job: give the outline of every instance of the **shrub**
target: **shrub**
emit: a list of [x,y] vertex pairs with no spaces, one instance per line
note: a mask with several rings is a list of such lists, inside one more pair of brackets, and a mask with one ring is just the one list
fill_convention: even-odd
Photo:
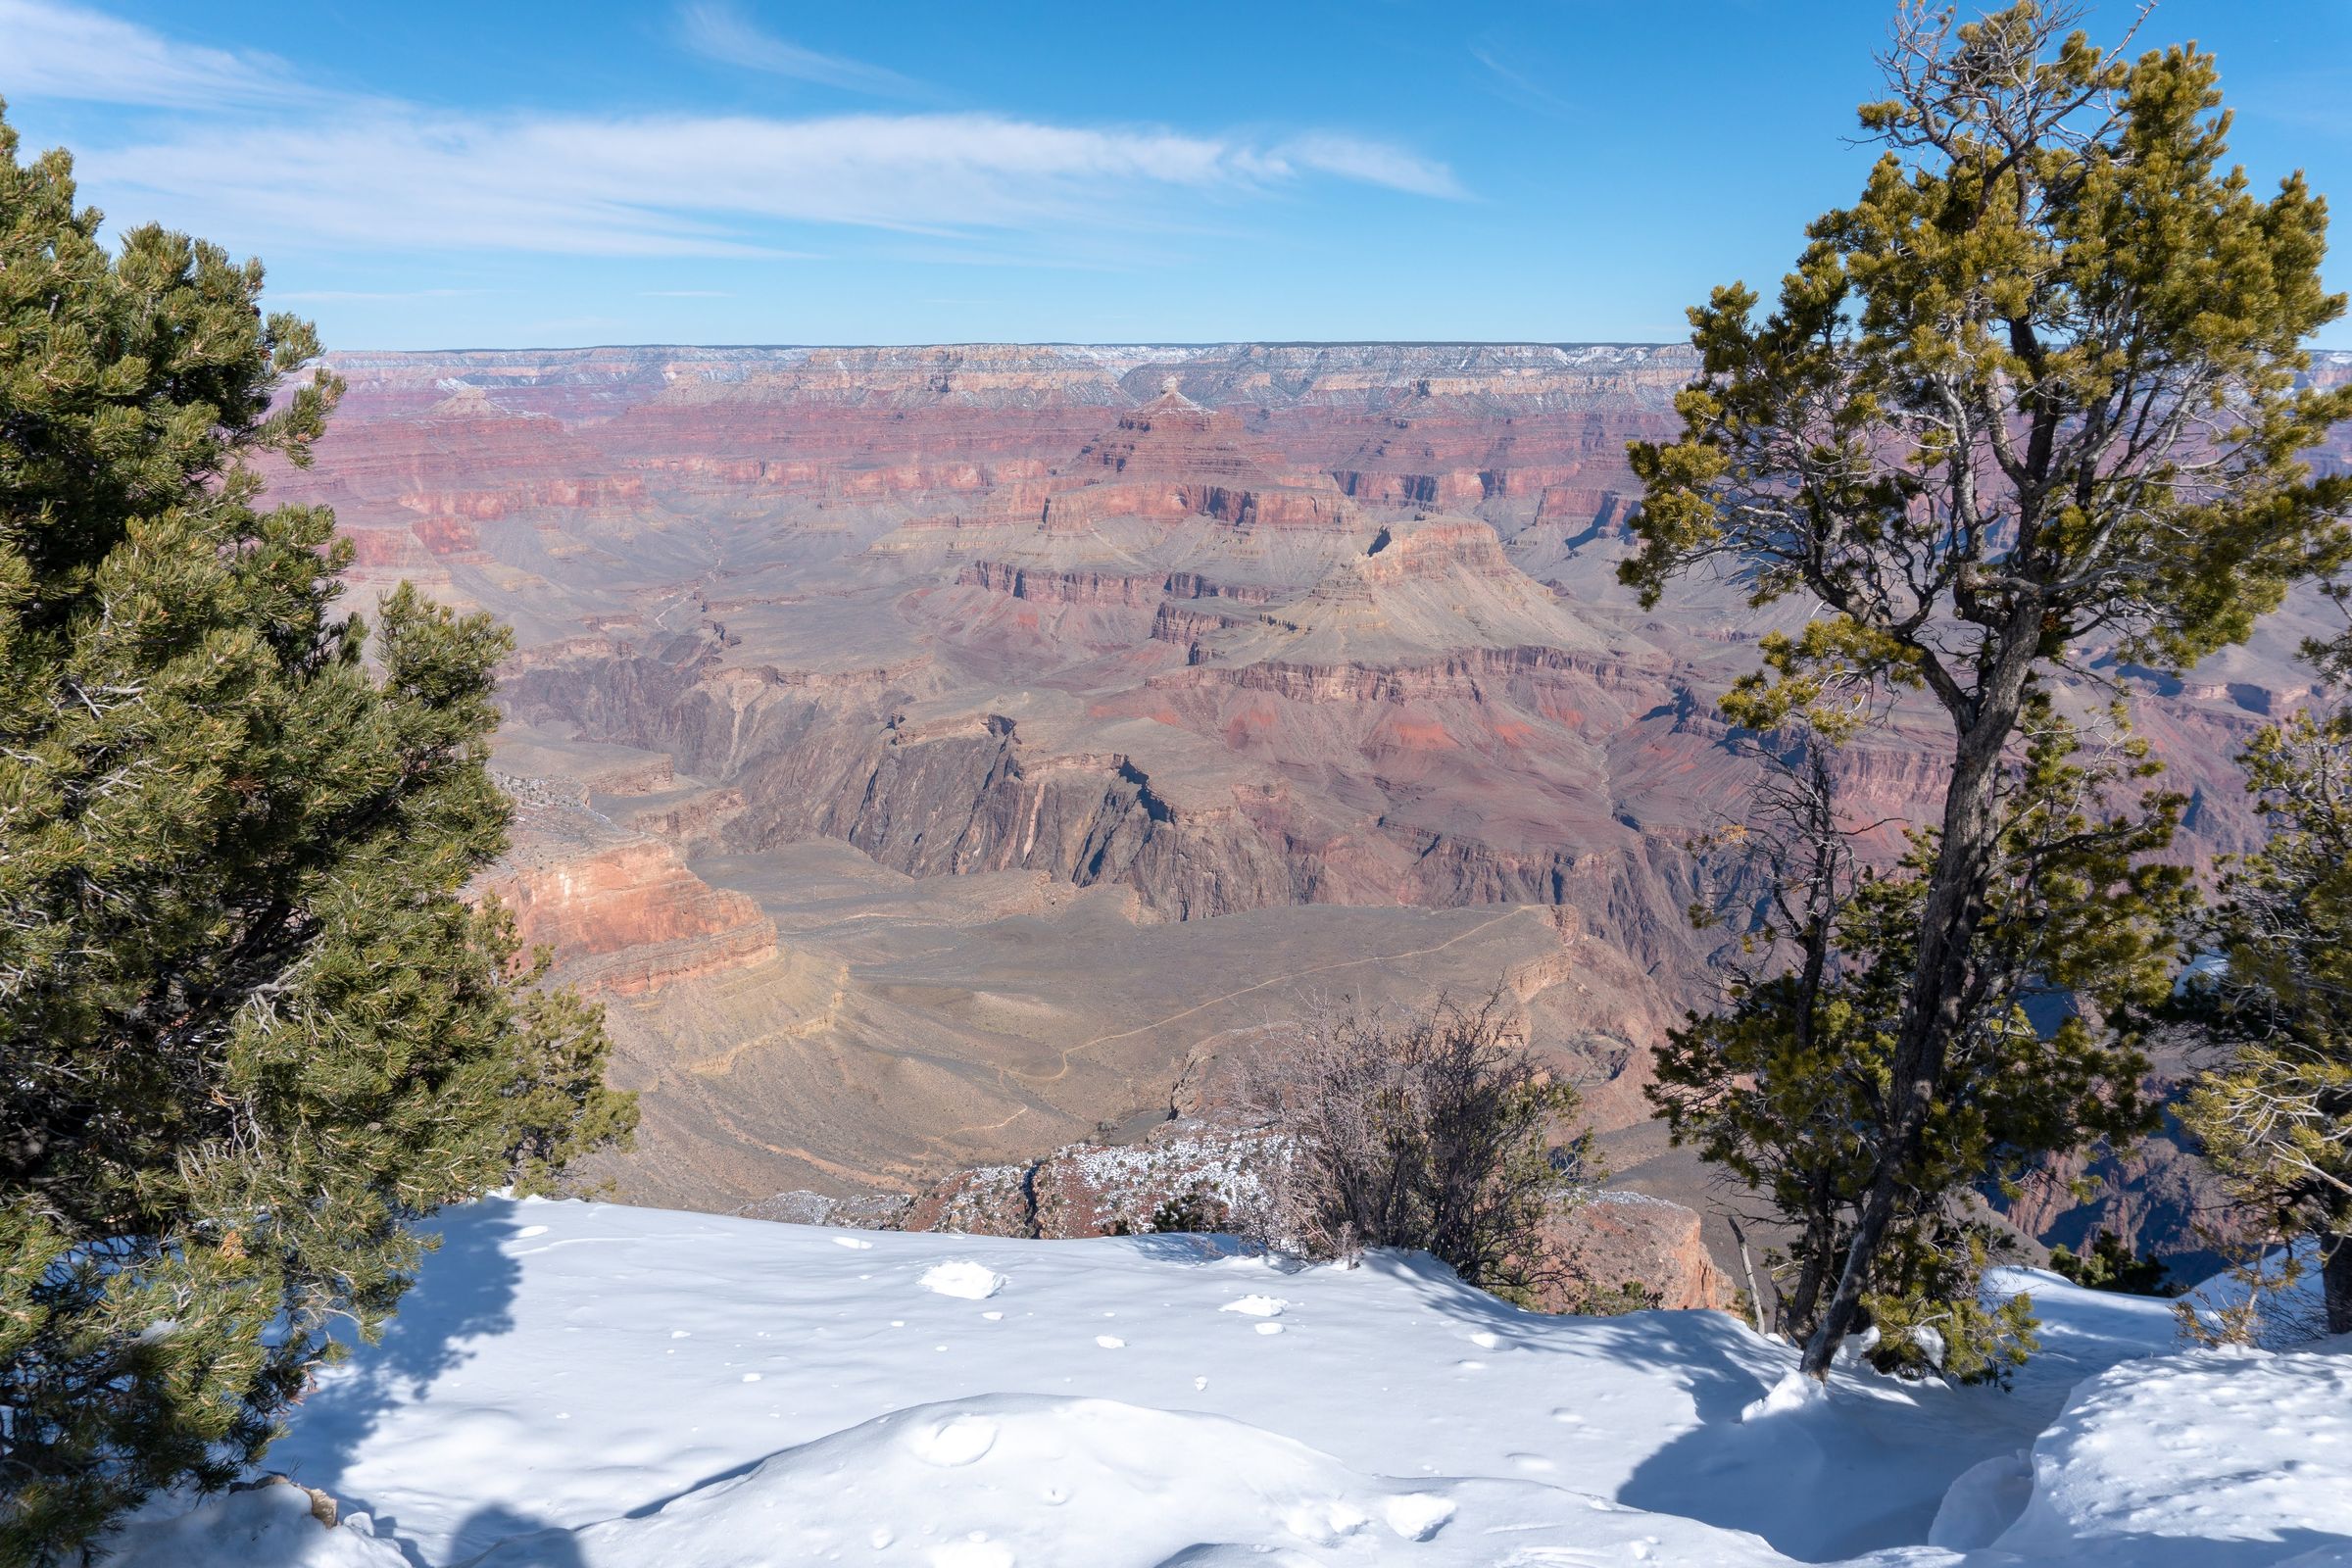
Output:
[[2052,1248],[2050,1261],[2051,1270],[2086,1289],[2144,1296],[2177,1295],[2180,1287],[2166,1284],[2167,1267],[2160,1259],[2136,1257],[2123,1238],[2104,1231],[2093,1231],[2086,1250],[2079,1255],[2063,1245]]
[[1599,1174],[1589,1132],[1560,1139],[1582,1097],[1543,1069],[1510,1025],[1495,996],[1470,1010],[1442,1000],[1408,1016],[1321,1008],[1258,1062],[1250,1087],[1251,1101],[1290,1142],[1268,1219],[1276,1243],[1314,1257],[1352,1258],[1368,1246],[1426,1250],[1453,1267],[1465,1281],[1523,1303],[1561,1270],[1544,1222]]

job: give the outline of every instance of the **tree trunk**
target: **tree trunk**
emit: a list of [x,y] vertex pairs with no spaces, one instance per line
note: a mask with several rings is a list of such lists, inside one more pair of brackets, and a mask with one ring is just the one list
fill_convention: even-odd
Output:
[[2010,627],[2003,656],[1981,687],[1973,720],[1961,730],[1937,846],[1921,917],[1920,945],[1894,1052],[1876,1165],[1839,1276],[1803,1353],[1801,1368],[1815,1380],[1826,1380],[1836,1352],[1855,1323],[1870,1274],[1900,1201],[1905,1174],[1915,1165],[1919,1144],[1937,1098],[1950,1047],[1967,1022],[1963,1014],[1970,959],[1999,831],[1996,796],[2000,765],[2021,710],[2038,612],[2025,628]]
[[1818,1306],[1823,1286],[1829,1277],[1835,1232],[1835,1214],[1819,1207],[1808,1217],[1802,1249],[1803,1261],[1793,1289],[1781,1304],[1780,1327],[1793,1339],[1808,1340],[1818,1322]]
[[[1726,1215],[1727,1222],[1735,1238],[1747,1283],[1751,1319],[1756,1332],[1760,1337],[1766,1333],[1762,1297],[1744,1233],[1737,1218]],[[1776,1310],[1776,1322],[1780,1313]]]
[[2352,1231],[2323,1235],[2321,1242],[2324,1250],[2323,1277],[2327,1332],[2332,1335],[2352,1334]]

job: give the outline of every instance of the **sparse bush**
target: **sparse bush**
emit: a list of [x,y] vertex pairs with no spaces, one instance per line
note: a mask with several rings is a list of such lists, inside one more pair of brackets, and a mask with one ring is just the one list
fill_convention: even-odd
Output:
[[1147,1222],[1137,1224],[1124,1219],[1114,1221],[1107,1234],[1119,1236],[1146,1234],[1220,1234],[1232,1232],[1236,1224],[1231,1206],[1200,1185],[1159,1201]]
[[1348,1258],[1375,1246],[1426,1250],[1452,1266],[1465,1281],[1525,1304],[1562,1270],[1544,1222],[1599,1174],[1589,1132],[1560,1137],[1581,1104],[1581,1095],[1537,1063],[1493,997],[1473,1011],[1444,1001],[1406,1017],[1323,1007],[1258,1062],[1250,1089],[1258,1110],[1289,1139],[1290,1156],[1276,1177],[1266,1239],[1310,1256]]
[[1592,1287],[1573,1306],[1574,1313],[1589,1316],[1613,1316],[1662,1307],[1664,1298],[1662,1292],[1638,1280],[1628,1280],[1616,1287]]

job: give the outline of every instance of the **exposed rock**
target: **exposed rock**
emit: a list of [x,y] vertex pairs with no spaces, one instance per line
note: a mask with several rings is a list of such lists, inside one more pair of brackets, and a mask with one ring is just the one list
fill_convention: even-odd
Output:
[[593,992],[627,997],[757,961],[776,951],[776,930],[749,898],[711,887],[690,872],[667,843],[620,830],[580,808],[524,796],[517,847],[486,880],[486,886],[514,911],[517,932],[527,948],[545,944],[563,966],[565,978]]
[[911,1195],[896,1193],[863,1193],[840,1198],[803,1189],[780,1193],[734,1210],[738,1216],[777,1222],[874,1230],[902,1230],[915,1200]]
[[1174,1210],[1214,1228],[1228,1220],[1237,1226],[1265,1203],[1264,1174],[1281,1156],[1281,1139],[1265,1131],[1199,1130],[1167,1132],[1129,1147],[1076,1145],[1060,1150],[1038,1164],[1030,1180],[1037,1235],[1049,1239],[1070,1239],[1116,1233],[1143,1233],[1161,1228],[1160,1217]]
[[957,1172],[916,1195],[901,1228],[912,1231],[940,1231],[988,1236],[1034,1237],[1038,1234],[1032,1181],[1035,1165],[996,1165]]
[[[647,1094],[639,1152],[612,1173],[630,1197],[731,1208],[785,1188],[852,1192],[957,1165],[1028,1160],[1156,1104],[1195,1053],[1292,1015],[1317,991],[1482,994],[1503,975],[1608,1127],[1638,1121],[1647,1050],[1666,1020],[1710,996],[1709,946],[1684,919],[1702,870],[1683,846],[1738,807],[1750,763],[1713,700],[1803,608],[1750,609],[1738,585],[1693,580],[1645,611],[1614,582],[1636,482],[1624,443],[1671,436],[1691,351],[1635,345],[1237,345],[1204,346],[636,349],[335,356],[349,390],[312,468],[272,470],[273,499],[330,504],[357,552],[355,598],[405,580],[515,627],[500,768],[548,780],[539,802],[624,815],[612,840],[568,842],[560,811],[518,822],[514,893],[564,967],[612,1000],[617,1074]],[[2253,825],[2230,759],[2256,725],[2305,695],[2296,642],[2327,625],[2298,598],[2240,648],[2173,682],[2075,650],[2138,692],[2138,727],[2192,800],[2181,848],[2197,859],[2246,847]],[[1899,704],[1888,730],[1838,755],[1841,790],[1888,850],[1940,782],[1941,719]],[[779,868],[850,844],[857,868],[788,887]],[[2176,1182],[2127,1174],[2170,1215]],[[2352,356],[2318,355],[2315,382],[2352,375]],[[2352,441],[2339,433],[2315,461],[2344,467]]]
[[1546,1229],[1567,1264],[1568,1279],[1546,1286],[1538,1302],[1544,1310],[1573,1311],[1590,1291],[1612,1291],[1633,1282],[1657,1295],[1659,1306],[1669,1309],[1731,1309],[1737,1298],[1732,1281],[1713,1261],[1702,1241],[1700,1214],[1676,1202],[1630,1191],[1606,1190],[1595,1193],[1552,1221]]

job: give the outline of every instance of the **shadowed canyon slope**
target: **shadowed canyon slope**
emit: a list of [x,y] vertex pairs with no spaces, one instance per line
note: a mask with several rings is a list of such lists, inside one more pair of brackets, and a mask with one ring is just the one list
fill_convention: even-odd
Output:
[[[530,934],[611,1002],[624,1083],[647,1090],[641,1151],[616,1175],[632,1197],[730,1208],[793,1187],[903,1186],[955,1165],[1018,1158],[1162,1113],[1185,1066],[1327,994],[1396,999],[1498,986],[1592,1091],[1625,1163],[1677,1185],[1639,1120],[1647,1044],[1707,987],[1707,952],[1683,915],[1699,885],[1685,842],[1738,805],[1745,769],[1712,704],[1787,610],[1753,612],[1733,586],[1701,583],[1646,612],[1614,580],[1633,485],[1623,445],[1672,432],[1688,351],[1625,346],[1247,345],[1184,348],[641,349],[338,356],[351,391],[313,470],[278,477],[278,495],[330,503],[356,548],[358,592],[407,579],[515,625],[499,767],[532,782],[505,885]],[[2229,757],[2254,726],[2309,690],[2291,650],[2315,617],[2296,608],[2187,682],[2143,683],[2146,730],[2189,790],[2198,853],[2235,848],[2249,824]],[[1857,811],[1902,817],[1935,783],[1927,712],[1842,760]]]

